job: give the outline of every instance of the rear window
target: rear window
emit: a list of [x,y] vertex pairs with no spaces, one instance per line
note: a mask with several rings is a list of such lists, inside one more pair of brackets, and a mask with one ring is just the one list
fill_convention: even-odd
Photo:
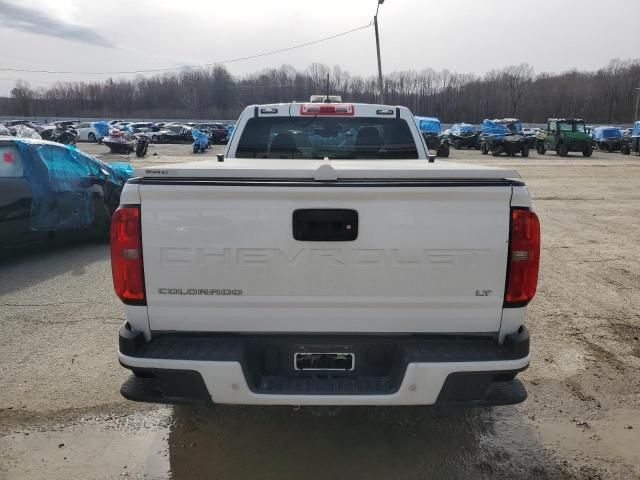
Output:
[[0,146],[0,177],[23,177],[23,168],[21,156],[16,147],[12,146],[7,147],[3,146]]
[[378,159],[418,159],[418,153],[411,131],[405,120],[394,118],[371,118],[315,117],[311,118],[291,117],[259,117],[249,119],[242,133],[236,153],[237,158],[281,158],[320,159],[325,157],[343,159],[371,158]]

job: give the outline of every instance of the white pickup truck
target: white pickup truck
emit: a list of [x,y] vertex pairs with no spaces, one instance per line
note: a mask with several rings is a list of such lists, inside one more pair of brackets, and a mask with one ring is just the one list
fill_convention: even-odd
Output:
[[119,362],[134,373],[120,389],[131,400],[168,403],[313,405],[442,405],[487,406],[519,403],[527,393],[515,376],[529,365],[529,336],[524,324],[526,306],[536,292],[540,239],[538,217],[532,212],[528,190],[515,170],[432,160],[409,109],[387,105],[295,103],[251,106],[242,113],[224,154],[217,159],[138,169],[126,185],[112,220],[111,248],[114,289],[125,305],[126,321],[119,334]]

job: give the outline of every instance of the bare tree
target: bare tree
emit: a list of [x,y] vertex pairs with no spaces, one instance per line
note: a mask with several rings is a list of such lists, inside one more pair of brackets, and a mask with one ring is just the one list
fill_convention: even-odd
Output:
[[506,67],[502,72],[502,79],[509,101],[509,105],[511,109],[511,115],[518,115],[518,107],[522,99],[533,80],[533,67],[524,63],[517,66]]
[[[185,69],[178,73],[128,79],[110,79],[100,82],[73,82],[57,83],[51,87],[34,90],[24,81],[17,81],[9,99],[1,100],[2,112],[19,115],[90,117],[165,118],[235,118],[246,105],[308,99],[310,94],[326,92],[328,74],[330,93],[339,94],[347,101],[371,103],[377,101],[377,77],[352,76],[340,67],[314,63],[301,72],[288,64],[235,78],[221,65],[203,69]],[[628,122],[633,115],[632,88],[640,84],[640,59],[623,61],[617,59],[595,72],[571,71],[559,74],[534,74],[531,66],[524,64],[491,71],[482,77],[474,75],[432,70],[392,72],[385,77],[386,95],[390,103],[408,106],[415,114],[438,116],[444,122],[459,122],[479,123],[484,118],[515,116],[529,122],[544,122],[550,116],[579,116],[594,122]]]
[[17,80],[15,85],[11,92],[11,97],[13,100],[13,105],[16,111],[20,115],[29,116],[31,112],[33,93],[28,82],[21,80]]

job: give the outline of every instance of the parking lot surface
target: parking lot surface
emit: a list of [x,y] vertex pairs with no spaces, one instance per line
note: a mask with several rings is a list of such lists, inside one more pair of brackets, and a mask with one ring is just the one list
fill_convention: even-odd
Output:
[[[532,364],[521,376],[530,396],[526,402],[518,406],[442,412],[424,408],[346,408],[335,416],[315,416],[303,408],[217,406],[214,410],[137,404],[122,399],[118,389],[129,373],[117,363],[117,331],[125,315],[112,290],[108,246],[98,243],[35,246],[2,259],[0,269],[0,479],[214,478],[219,479],[357,478],[378,479],[463,478],[640,478],[640,213],[640,158],[596,152],[589,160],[575,154],[567,158],[532,153],[529,159],[483,156],[476,151],[452,151],[452,160],[516,167],[528,185],[542,225],[542,258],[538,294],[528,310],[528,324],[532,337]],[[214,158],[221,146],[202,154],[191,154],[189,145],[151,145],[145,160],[128,157],[135,166]],[[103,145],[80,145],[106,161],[123,161],[123,156],[107,155]]]

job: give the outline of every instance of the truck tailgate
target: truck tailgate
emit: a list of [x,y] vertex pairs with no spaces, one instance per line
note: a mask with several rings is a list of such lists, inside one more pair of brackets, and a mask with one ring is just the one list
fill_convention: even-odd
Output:
[[[231,332],[378,332],[473,333],[498,331],[501,319],[507,256],[511,187],[507,182],[476,186],[441,183],[429,185],[349,186],[261,185],[187,183],[179,185],[140,184],[144,269],[150,326],[152,330]],[[351,241],[303,241],[293,238],[293,213],[299,209],[352,209],[358,213],[357,238]]]

